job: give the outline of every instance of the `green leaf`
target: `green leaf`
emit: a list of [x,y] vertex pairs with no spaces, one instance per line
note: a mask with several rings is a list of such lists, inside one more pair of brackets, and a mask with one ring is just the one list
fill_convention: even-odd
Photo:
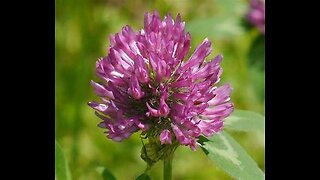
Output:
[[246,14],[248,10],[248,3],[244,0],[215,0],[218,5],[219,5],[219,9],[218,9],[221,14],[232,15],[240,17],[245,16],[245,12]]
[[239,17],[235,16],[215,16],[210,18],[204,19],[199,19],[189,22],[186,26],[187,31],[188,31],[192,34],[196,34],[201,35],[206,34],[206,36],[209,36],[216,39],[231,39],[235,37],[236,36],[241,35],[244,33],[244,29],[241,24],[241,20]]
[[205,35],[211,38],[217,39],[234,40],[235,37],[243,35],[245,33],[245,29],[243,25],[245,15],[247,12],[248,7],[248,3],[244,0],[216,0],[214,1],[216,11],[214,12],[213,16],[206,18],[196,19],[189,21],[186,25],[186,30],[193,35],[197,35],[197,34],[201,36]]
[[63,153],[61,148],[57,141],[55,143],[55,179],[58,180],[67,180],[71,179],[69,169]]
[[95,169],[99,172],[97,173],[100,173],[102,175],[103,179],[104,180],[116,180],[116,178],[107,168],[103,167],[99,167]]
[[225,132],[215,135],[208,139],[202,136],[201,136],[199,141],[202,145],[202,149],[209,158],[219,167],[225,171],[233,177],[240,180],[262,180],[265,176],[262,170],[258,167],[256,163],[246,152],[232,137]]
[[243,110],[235,110],[229,117],[225,118],[224,122],[225,128],[230,129],[242,131],[262,130],[264,130],[265,126],[265,117],[260,114],[255,112]]
[[151,180],[151,178],[148,174],[144,173],[142,174],[135,179],[137,180]]

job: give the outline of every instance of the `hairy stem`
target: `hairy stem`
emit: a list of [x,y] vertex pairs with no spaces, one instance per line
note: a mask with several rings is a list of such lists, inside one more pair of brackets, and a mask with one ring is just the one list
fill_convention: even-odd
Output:
[[166,180],[172,180],[172,166],[173,154],[170,155],[166,157],[165,157],[163,161],[164,161],[163,174],[163,179]]

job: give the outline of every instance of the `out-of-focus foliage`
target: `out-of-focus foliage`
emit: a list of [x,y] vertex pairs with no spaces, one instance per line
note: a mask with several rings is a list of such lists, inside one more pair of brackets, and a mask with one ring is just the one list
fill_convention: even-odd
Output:
[[68,163],[66,162],[64,154],[60,146],[56,141],[55,144],[55,176],[56,180],[70,180],[71,178],[68,166]]
[[[107,54],[109,42],[108,38],[110,33],[116,33],[125,25],[130,25],[135,30],[141,29],[143,25],[143,16],[146,11],[158,10],[162,17],[168,12],[173,16],[180,13],[192,38],[190,54],[201,41],[207,37],[213,42],[213,54],[209,56],[212,58],[220,52],[225,57],[222,63],[223,71],[221,82],[228,82],[233,86],[232,99],[237,109],[246,109],[264,114],[264,39],[255,28],[248,26],[243,18],[248,8],[248,2],[244,0],[157,0],[65,0],[56,0],[55,63],[55,93],[56,137],[65,155],[73,179],[80,180],[94,179],[103,180],[103,176],[96,169],[100,167],[106,167],[118,180],[134,179],[144,172],[146,166],[140,156],[141,142],[138,133],[120,144],[107,139],[103,133],[104,130],[97,127],[99,120],[94,114],[93,110],[87,106],[87,102],[96,98],[90,85],[90,79],[97,80],[94,70],[96,59]],[[173,175],[175,180],[210,179],[233,179],[211,162],[199,148],[195,153],[187,147],[178,147],[173,163]],[[251,157],[257,162],[259,167],[264,171],[264,131],[254,131],[252,132],[229,132],[246,150]],[[155,180],[162,179],[162,163],[157,163],[148,174]]]

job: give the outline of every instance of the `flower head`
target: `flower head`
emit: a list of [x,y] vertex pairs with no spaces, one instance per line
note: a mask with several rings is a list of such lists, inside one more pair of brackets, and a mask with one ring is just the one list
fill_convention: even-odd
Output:
[[230,85],[226,84],[220,87],[216,86],[220,79],[222,71],[220,64],[223,56],[219,55],[205,63],[205,59],[212,51],[211,43],[207,38],[202,42],[188,60],[184,60],[190,49],[190,34],[185,32],[185,25],[179,14],[174,21],[169,14],[161,20],[158,12],[151,13],[145,13],[144,28],[135,33],[129,26],[125,26],[122,31],[110,37],[110,45],[108,55],[96,61],[96,72],[98,77],[103,80],[99,83],[91,82],[95,92],[100,98],[102,102],[89,102],[90,106],[96,110],[96,115],[103,120],[98,126],[107,129],[107,137],[115,141],[121,141],[127,138],[135,132],[141,130],[146,137],[158,138],[159,144],[171,144],[175,142],[195,149],[199,135],[210,136],[222,130],[223,126],[223,119],[233,111],[233,104],[229,102],[231,89]]
[[250,7],[250,9],[247,15],[247,17],[248,21],[259,29],[261,33],[265,34],[265,0],[251,0]]

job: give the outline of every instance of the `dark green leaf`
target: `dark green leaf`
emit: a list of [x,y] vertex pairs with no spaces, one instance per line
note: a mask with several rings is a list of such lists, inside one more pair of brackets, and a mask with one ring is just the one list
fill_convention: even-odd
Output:
[[98,167],[96,170],[102,175],[103,179],[104,180],[116,180],[116,178],[107,168],[103,167]]
[[265,117],[260,114],[255,112],[242,110],[238,110],[236,109],[231,115],[224,120],[224,122],[225,128],[242,131],[262,130],[264,130],[265,126]]
[[262,70],[264,70],[265,66],[265,36],[263,35],[258,35],[253,42],[250,48],[249,55],[249,61],[250,65],[254,66]]
[[56,140],[55,145],[55,179],[58,180],[67,180],[71,179],[70,176],[69,170],[64,155],[60,146]]
[[135,179],[137,180],[151,180],[151,178],[148,174],[144,173],[142,174]]
[[256,93],[257,98],[259,98],[260,102],[263,102],[265,99],[265,72],[261,70],[261,67],[254,67],[252,66],[249,71],[250,75],[250,81],[253,83],[251,83]]
[[225,132],[215,135],[208,139],[202,136],[199,141],[202,145],[202,149],[209,158],[219,167],[225,171],[233,177],[237,179],[250,180],[262,180],[265,176],[262,170],[258,167],[256,163],[246,152],[232,137]]

